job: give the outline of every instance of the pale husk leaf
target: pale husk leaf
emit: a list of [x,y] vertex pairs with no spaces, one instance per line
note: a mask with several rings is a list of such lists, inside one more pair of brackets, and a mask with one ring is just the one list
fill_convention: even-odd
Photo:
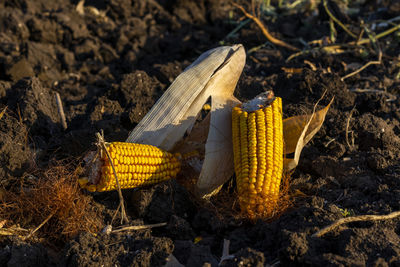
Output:
[[200,196],[205,197],[217,193],[220,186],[224,183],[232,176],[234,171],[233,164],[233,156],[231,135],[231,120],[232,108],[241,102],[232,96],[245,64],[245,53],[244,49],[238,49],[236,53],[222,66],[218,70],[210,80],[205,91],[211,91],[211,118],[207,140],[205,147],[205,156],[202,170],[197,182],[197,192]]
[[[165,150],[171,150],[174,146],[183,136],[186,131],[193,126],[197,116],[203,105],[212,94],[229,94],[223,92],[230,92],[231,96],[237,83],[231,83],[232,88],[227,88],[219,86],[216,82],[213,87],[208,85],[212,78],[217,76],[221,79],[229,79],[237,81],[243,68],[245,60],[244,49],[242,45],[235,45],[230,47],[227,46],[215,48],[204,53],[193,63],[185,69],[183,73],[179,75],[167,90],[130,134],[126,142],[133,142],[154,145]],[[241,70],[230,74],[230,77],[223,77],[216,74],[227,65],[234,65],[232,68]],[[244,63],[239,65],[237,60]]]
[[199,195],[203,197],[209,197],[218,192],[220,188],[234,173],[233,159],[232,136],[231,116],[232,108],[241,102],[231,95],[231,97],[219,96],[212,96],[211,121],[207,140],[205,148],[205,157],[201,173],[197,182],[197,190]]

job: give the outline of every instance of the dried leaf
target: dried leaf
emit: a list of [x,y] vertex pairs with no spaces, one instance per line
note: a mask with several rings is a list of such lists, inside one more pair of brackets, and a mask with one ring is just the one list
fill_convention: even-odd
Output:
[[[181,74],[175,80],[163,95],[129,135],[127,142],[141,143],[154,145],[165,150],[171,150],[175,145],[194,124],[198,114],[209,97],[213,95],[220,95],[231,96],[244,66],[245,60],[245,53],[242,45],[237,45],[230,47],[220,47],[208,51],[204,53]],[[223,71],[225,75],[220,75]]]
[[286,170],[290,170],[294,169],[297,165],[300,157],[301,152],[304,147],[320,129],[325,119],[327,113],[334,99],[332,99],[328,105],[324,108],[316,112],[315,110],[318,104],[318,102],[314,107],[314,111],[311,115],[306,115],[296,116],[288,118],[283,121],[283,129],[285,148],[285,153],[288,154],[294,153],[294,159],[286,158],[284,160],[284,166]]
[[[203,145],[205,151],[203,163],[197,184],[198,194],[202,196],[217,192],[219,187],[233,175],[233,168],[231,134],[231,113],[233,106],[240,102],[232,95],[244,67],[246,55],[242,45],[235,45],[231,47],[220,47],[205,52],[180,75],[175,80],[163,95],[129,135],[127,142],[150,144],[169,151],[173,149],[180,152],[191,152],[186,150],[191,147],[197,149],[199,145]],[[210,122],[207,126],[200,124],[200,129],[192,129],[199,113],[210,96],[211,100]],[[181,142],[184,134],[189,132],[189,138]],[[194,134],[190,138],[190,132]]]

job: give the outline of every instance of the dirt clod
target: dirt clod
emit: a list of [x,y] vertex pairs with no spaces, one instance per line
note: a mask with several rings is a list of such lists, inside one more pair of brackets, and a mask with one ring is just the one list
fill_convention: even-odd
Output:
[[153,223],[168,222],[173,215],[176,215],[186,220],[192,217],[195,211],[194,205],[190,199],[188,192],[180,185],[175,180],[171,180],[154,186],[148,189],[138,190],[132,194],[131,202],[131,206],[136,212],[139,217],[142,217]]
[[9,179],[12,177],[19,177],[26,173],[33,164],[32,159],[33,152],[31,150],[28,145],[28,131],[26,126],[15,118],[15,115],[7,111],[0,120],[0,177],[2,177],[0,181],[3,187],[8,187],[12,180]]

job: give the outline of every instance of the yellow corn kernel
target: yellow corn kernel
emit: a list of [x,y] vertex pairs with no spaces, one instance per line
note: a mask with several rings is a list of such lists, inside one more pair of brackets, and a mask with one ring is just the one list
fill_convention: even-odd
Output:
[[[178,156],[162,150],[154,146],[130,143],[114,142],[107,145],[107,149],[112,159],[117,174],[121,189],[133,188],[145,185],[149,185],[170,179],[175,177],[180,170],[181,164],[177,157]],[[112,168],[106,153],[101,153],[100,161],[102,165],[100,169],[100,178],[97,184],[88,183],[87,180],[79,180],[81,187],[85,188],[92,192],[96,191],[98,192],[115,190],[118,188]]]
[[88,179],[86,178],[80,178],[82,179],[78,179],[78,182],[81,187],[83,187],[88,183]]
[[272,104],[266,107],[250,112],[243,110],[239,106],[234,108],[232,114],[232,134],[237,190],[239,197],[239,201],[242,211],[251,218],[267,217],[273,215],[275,209],[279,198],[279,189],[283,171],[283,144],[282,111],[282,102],[280,98],[276,97]]

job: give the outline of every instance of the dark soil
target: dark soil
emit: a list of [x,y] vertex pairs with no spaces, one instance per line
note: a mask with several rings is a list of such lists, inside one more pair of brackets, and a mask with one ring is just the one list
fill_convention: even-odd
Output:
[[[247,63],[235,94],[242,101],[250,99],[264,90],[272,90],[283,99],[285,116],[309,113],[322,95],[327,92],[320,105],[326,105],[334,95],[335,100],[320,131],[304,149],[299,166],[292,175],[292,191],[299,190],[306,196],[295,199],[295,205],[274,221],[252,223],[221,214],[198,203],[176,180],[139,190],[126,190],[124,194],[133,225],[167,222],[167,227],[117,233],[111,235],[82,233],[72,240],[65,240],[65,247],[54,247],[45,242],[24,242],[15,237],[1,237],[0,266],[158,266],[166,264],[166,258],[172,253],[179,262],[187,266],[203,266],[206,262],[216,267],[220,261],[224,239],[230,240],[230,252],[234,257],[223,262],[222,266],[366,266],[400,266],[400,218],[381,221],[352,223],[338,228],[319,238],[311,237],[316,231],[345,216],[369,214],[387,214],[400,209],[400,64],[400,40],[398,31],[379,40],[383,56],[381,65],[373,65],[342,82],[342,77],[377,57],[373,45],[367,45],[336,55],[319,52],[304,54],[286,62],[292,52],[269,44],[255,24],[249,23],[235,34],[226,37],[238,24],[242,14],[227,1],[213,0],[189,1],[168,1],[158,0],[140,1],[122,0],[86,1],[83,16],[76,11],[78,1],[9,0],[0,2],[0,113],[6,105],[8,110],[0,120],[0,183],[3,190],[11,190],[37,168],[45,168],[54,160],[83,156],[93,145],[96,132],[103,129],[107,141],[124,141],[129,132],[141,119],[181,71],[203,52],[220,45],[222,40],[225,44],[242,43],[248,52]],[[287,13],[277,8],[276,15],[262,17],[275,36],[303,49],[305,42],[330,37],[329,18],[321,6],[311,11],[306,8]],[[358,26],[361,21],[386,20],[397,16],[400,9],[398,1],[368,1],[362,6],[355,6],[358,12],[349,16],[343,12],[343,7],[330,2],[330,8],[342,22]],[[94,200],[105,208],[104,224],[110,224],[113,212],[118,206],[117,192],[92,194]],[[61,95],[69,128],[64,131],[57,111],[55,91]],[[342,43],[353,40],[337,25],[337,42]],[[300,68],[299,72],[290,73],[289,68]]]

